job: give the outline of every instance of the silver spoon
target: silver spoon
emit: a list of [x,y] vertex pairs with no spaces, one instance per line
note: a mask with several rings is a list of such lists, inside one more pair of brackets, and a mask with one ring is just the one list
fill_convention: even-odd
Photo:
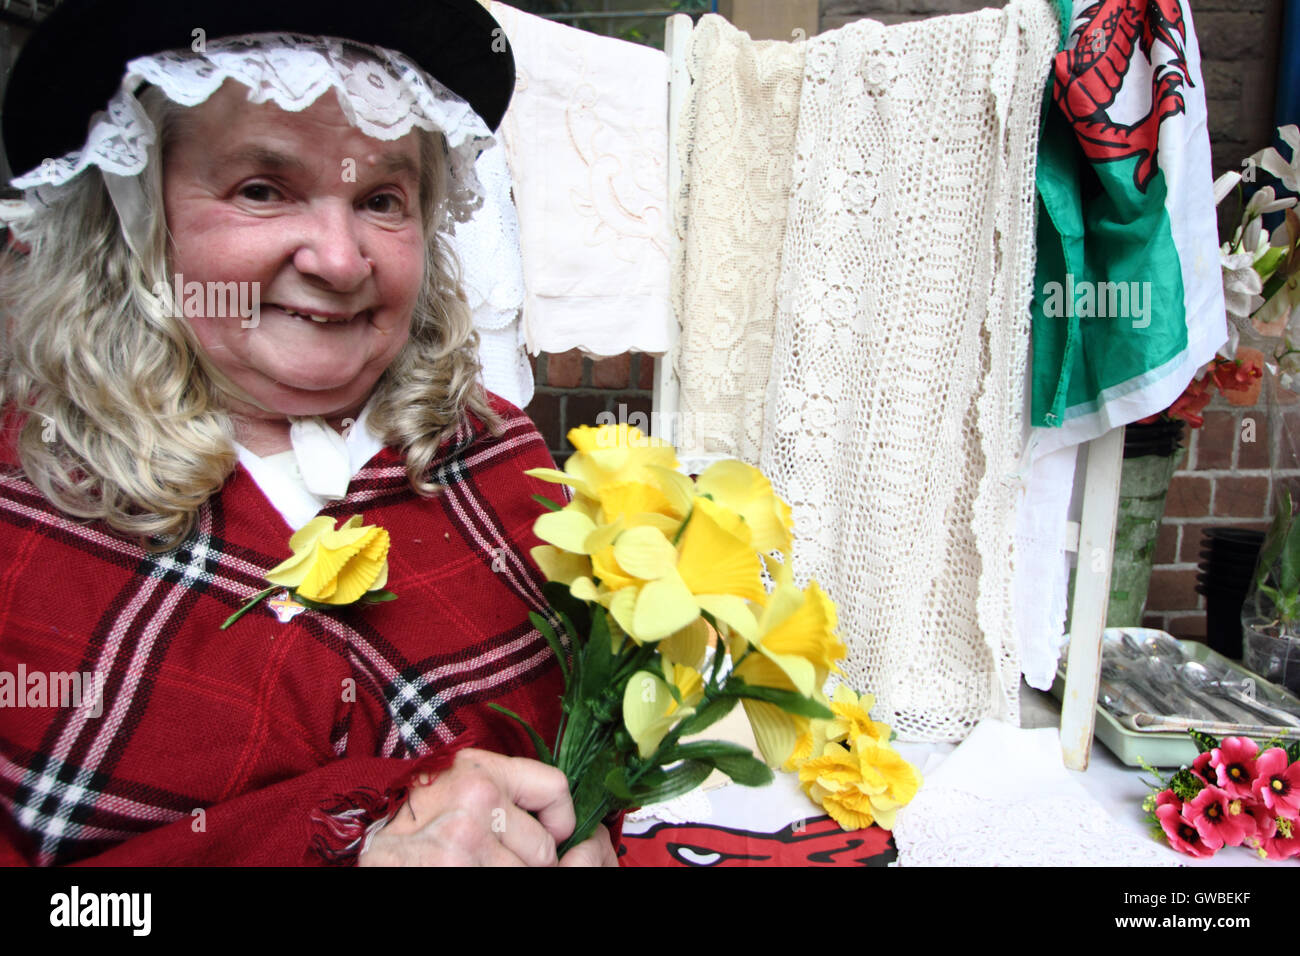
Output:
[[1245,711],[1251,718],[1262,719],[1262,723],[1300,727],[1300,718],[1280,706],[1275,706],[1250,697],[1241,689],[1245,685],[1238,685],[1218,679],[1199,662],[1190,661],[1179,667],[1179,674],[1186,683],[1199,689],[1203,692],[1229,701]]

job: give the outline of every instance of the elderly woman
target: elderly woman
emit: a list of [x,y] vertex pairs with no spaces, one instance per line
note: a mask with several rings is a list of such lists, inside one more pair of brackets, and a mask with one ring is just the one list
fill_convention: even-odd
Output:
[[[456,863],[549,864],[575,824],[563,774],[534,761],[526,735],[492,703],[553,734],[561,685],[555,658],[526,615],[545,606],[530,558],[535,493],[552,491],[522,472],[552,462],[529,419],[477,385],[476,341],[445,232],[473,210],[479,188],[471,167],[513,89],[513,60],[493,19],[472,0],[396,0],[371,5],[225,2],[197,8],[164,0],[66,0],[31,39],[13,73],[4,108],[6,148],[35,209],[19,232],[30,251],[5,266],[3,378],[5,418],[0,535],[0,862],[42,864]],[[339,589],[317,602],[265,589],[274,569],[293,585],[307,572]],[[614,863],[609,834],[601,831],[558,863]],[[373,603],[342,597],[344,575],[360,567],[365,595],[397,598]]]

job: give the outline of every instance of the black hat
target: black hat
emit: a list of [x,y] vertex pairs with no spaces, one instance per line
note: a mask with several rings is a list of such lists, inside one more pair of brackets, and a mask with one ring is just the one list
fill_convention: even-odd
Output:
[[104,109],[120,85],[130,59],[167,50],[189,49],[199,28],[207,41],[245,34],[282,32],[342,38],[402,53],[469,104],[493,131],[499,126],[515,84],[514,60],[501,27],[476,0],[244,0],[216,0],[184,4],[169,0],[64,0],[41,24],[26,43],[10,75],[3,108],[3,138],[11,170],[18,175],[83,146],[92,114]]

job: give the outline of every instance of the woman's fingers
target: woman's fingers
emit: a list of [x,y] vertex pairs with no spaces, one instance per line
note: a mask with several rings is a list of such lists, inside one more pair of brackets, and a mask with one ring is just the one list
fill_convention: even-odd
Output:
[[618,867],[617,857],[613,848],[608,830],[601,824],[589,839],[570,849],[558,864],[563,867],[589,866],[608,867]]
[[493,831],[502,846],[525,865],[536,866],[554,866],[558,863],[557,842],[537,819],[517,806],[510,806],[501,813],[494,812]]
[[511,804],[536,814],[541,824],[558,845],[573,832],[576,821],[566,777],[562,771],[534,760],[510,757],[468,748],[457,755],[457,767],[463,762],[488,774],[496,783],[504,796]]

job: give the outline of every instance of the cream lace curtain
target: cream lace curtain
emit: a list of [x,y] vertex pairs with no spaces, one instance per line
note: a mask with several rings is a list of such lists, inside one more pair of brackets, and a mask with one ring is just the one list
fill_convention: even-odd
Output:
[[677,204],[678,258],[673,270],[673,305],[682,322],[676,361],[680,384],[678,446],[683,459],[712,454],[757,463],[775,325],[775,289],[785,231],[806,43],[755,42],[720,16],[704,16],[693,31],[686,58],[693,82],[677,145],[684,176]]
[[[800,44],[754,43],[715,18],[702,18],[688,55],[695,83],[684,131],[693,148],[686,154],[679,234],[684,247],[678,302],[682,325],[679,371],[688,450],[755,459],[795,510],[799,583],[813,576],[835,597],[849,654],[844,676],[857,688],[877,694],[877,714],[911,739],[960,739],[983,716],[1018,717],[1019,663],[1012,631],[1011,590],[1015,487],[1022,440],[1034,242],[1034,178],[1039,109],[1060,27],[1048,0],[1015,0],[1005,8],[888,27],[862,20]],[[797,121],[791,131],[787,112],[797,87]]]

